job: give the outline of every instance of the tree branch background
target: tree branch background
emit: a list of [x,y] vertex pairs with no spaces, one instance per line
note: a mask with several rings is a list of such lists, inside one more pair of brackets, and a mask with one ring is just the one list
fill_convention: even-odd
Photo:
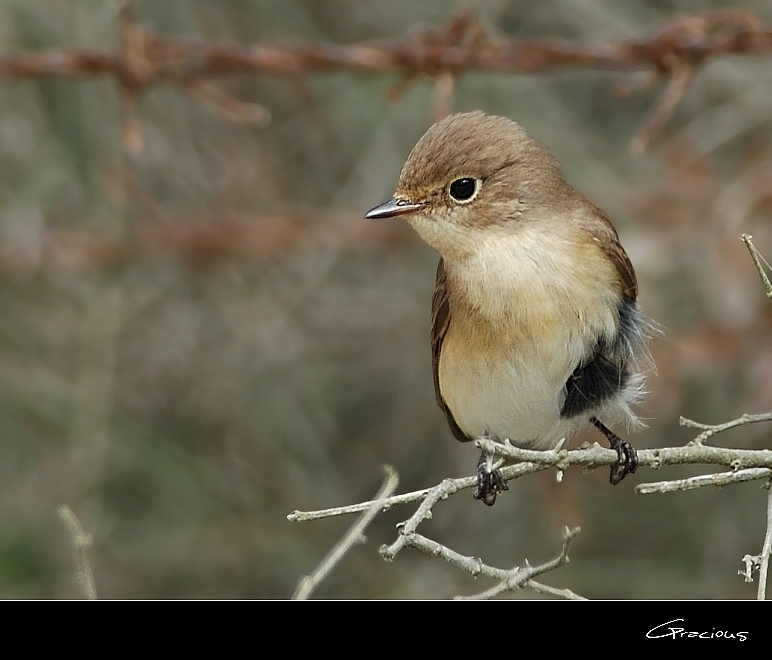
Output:
[[[515,118],[557,154],[571,182],[611,215],[641,279],[641,305],[666,331],[651,344],[658,371],[644,405],[650,427],[632,438],[639,449],[683,445],[695,433],[678,425],[679,415],[712,424],[772,409],[772,313],[739,234],[750,233],[762,255],[772,255],[772,71],[762,47],[707,58],[697,69],[683,58],[654,60],[648,65],[548,68],[530,74],[470,70],[455,78],[440,70],[407,80],[396,70],[368,71],[345,66],[296,76],[241,73],[142,88],[143,28],[161,35],[227,45],[397,43],[425,47],[462,7],[474,6],[490,38],[563,38],[584,46],[647,39],[684,13],[677,37],[698,35],[705,11],[735,8],[731,2],[600,0],[491,0],[476,3],[361,0],[133,3],[134,23],[104,0],[0,0],[0,597],[80,597],[72,545],[56,511],[66,504],[90,534],[93,575],[100,598],[287,597],[349,527],[346,518],[288,524],[286,513],[367,500],[382,482],[381,464],[390,463],[400,474],[400,491],[416,490],[474,472],[478,450],[453,441],[432,395],[428,339],[429,309],[436,257],[402,222],[363,222],[362,212],[390,195],[406,154],[438,113],[477,108]],[[496,567],[553,559],[566,525],[583,527],[571,548],[571,563],[546,577],[550,585],[593,598],[754,598],[756,587],[736,575],[743,555],[756,553],[764,541],[766,499],[757,482],[664,495],[635,496],[635,483],[703,473],[699,467],[664,467],[654,475],[643,470],[612,489],[605,470],[568,469],[559,485],[552,470],[518,479],[492,509],[459,494],[438,505],[421,533]],[[382,513],[314,597],[445,597],[482,591],[472,577],[413,552],[384,564],[377,547],[392,542],[404,510]],[[111,76],[37,76],[11,69],[7,54],[48,49],[123,52],[134,66],[118,85]],[[754,424],[722,433],[720,445],[752,449],[772,446],[770,424]],[[772,27],[770,3],[746,2],[755,19],[733,17],[728,32]],[[477,37],[470,31],[461,47],[473,53]]]

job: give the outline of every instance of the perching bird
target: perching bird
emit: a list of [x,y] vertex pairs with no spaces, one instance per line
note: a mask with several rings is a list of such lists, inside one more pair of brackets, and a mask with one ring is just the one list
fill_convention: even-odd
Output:
[[[366,218],[404,217],[427,243],[440,253],[432,306],[431,347],[436,398],[455,437],[463,442],[486,436],[529,449],[549,449],[590,423],[603,433],[619,455],[609,478],[614,485],[637,468],[636,450],[608,428],[623,421],[630,430],[641,424],[631,406],[639,397],[649,359],[645,344],[650,325],[638,307],[636,274],[614,228],[604,213],[564,180],[559,164],[547,149],[512,120],[475,112],[450,116],[433,125],[414,147],[403,167],[394,198],[366,213]],[[478,485],[474,496],[491,506],[506,483],[484,454],[478,465]]]

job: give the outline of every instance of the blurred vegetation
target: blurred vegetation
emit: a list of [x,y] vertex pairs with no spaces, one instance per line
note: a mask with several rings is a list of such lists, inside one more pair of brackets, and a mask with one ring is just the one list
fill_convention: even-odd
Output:
[[[49,79],[5,81],[0,86],[0,596],[7,598],[77,598],[74,551],[56,512],[61,503],[71,507],[94,538],[93,563],[99,596],[109,598],[287,598],[352,521],[286,522],[287,512],[358,502],[376,493],[384,462],[396,466],[403,492],[474,472],[478,452],[453,440],[432,392],[427,326],[436,257],[402,222],[365,223],[361,213],[390,196],[405,156],[432,121],[432,81],[419,79],[392,103],[385,96],[397,77],[338,73],[294,79],[239,75],[213,82],[238,98],[267,106],[274,118],[265,130],[231,122],[174,88],[154,87],[140,101],[145,149],[133,159],[121,147],[122,102],[113,79]],[[468,74],[457,84],[454,110],[480,109],[514,118],[556,152],[571,182],[612,216],[640,276],[642,306],[667,332],[651,346],[658,369],[644,407],[650,427],[633,439],[639,447],[676,446],[693,436],[677,426],[679,414],[711,424],[772,408],[772,314],[739,234],[750,233],[762,254],[772,256],[772,73],[769,57],[725,57],[709,61],[649,154],[634,160],[626,143],[649,113],[662,87],[620,100],[613,89],[630,74],[566,70],[547,75]],[[569,564],[544,580],[592,598],[752,598],[756,589],[737,576],[742,555],[761,550],[765,499],[757,483],[668,495],[634,496],[636,482],[698,473],[688,468],[636,475],[612,489],[605,469],[586,475],[572,469],[560,485],[551,473],[519,479],[491,510],[463,493],[438,507],[424,534],[501,568],[556,555],[564,524],[583,525]],[[406,36],[416,24],[442,24],[462,6],[473,6],[489,26],[509,36],[559,36],[586,42],[642,36],[680,13],[733,6],[732,2],[689,0],[489,0],[463,3],[450,0],[248,0],[221,2],[169,0],[138,3],[137,19],[160,32],[237,43],[315,41],[337,43]],[[386,565],[376,552],[408,510],[381,515],[369,532],[370,543],[355,548],[315,595],[330,598],[442,598],[482,589],[470,576],[408,551]],[[117,48],[115,4],[103,0],[0,0],[0,49]],[[88,232],[120,239],[142,228],[183,228],[205,221],[224,227],[245,222],[267,241],[260,254],[150,252],[96,265],[79,260],[78,245],[63,238]],[[720,435],[718,443],[753,448],[772,446],[769,424]],[[770,3],[747,2],[764,25],[772,21]],[[269,241],[278,226],[286,240]]]

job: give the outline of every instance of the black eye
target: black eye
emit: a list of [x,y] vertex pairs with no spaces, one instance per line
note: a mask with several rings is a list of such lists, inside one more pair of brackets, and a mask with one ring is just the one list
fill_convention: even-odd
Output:
[[449,189],[450,190],[450,194],[456,201],[465,201],[470,199],[475,193],[477,186],[475,179],[469,178],[461,178],[452,182]]

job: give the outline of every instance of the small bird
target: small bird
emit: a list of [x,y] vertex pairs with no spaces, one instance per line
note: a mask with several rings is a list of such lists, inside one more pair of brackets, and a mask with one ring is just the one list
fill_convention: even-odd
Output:
[[[590,424],[602,432],[618,455],[609,480],[615,485],[637,468],[636,450],[609,429],[622,421],[631,430],[642,424],[630,406],[640,398],[645,372],[651,366],[646,344],[651,325],[637,305],[637,276],[613,226],[604,213],[564,180],[559,163],[548,150],[511,119],[476,112],[451,115],[433,125],[414,147],[402,169],[394,198],[370,210],[364,218],[404,217],[427,243],[440,254],[432,305],[431,344],[435,395],[454,436],[462,442],[485,436],[527,449],[549,449]],[[475,497],[490,506],[507,486],[492,458],[481,455]]]

